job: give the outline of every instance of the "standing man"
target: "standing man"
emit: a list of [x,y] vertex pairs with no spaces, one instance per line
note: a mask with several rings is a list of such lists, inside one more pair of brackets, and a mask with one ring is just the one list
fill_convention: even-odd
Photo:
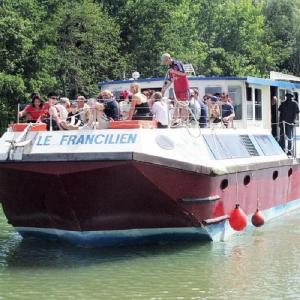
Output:
[[189,84],[188,79],[183,66],[182,62],[175,60],[171,58],[170,54],[166,53],[161,56],[161,63],[168,66],[168,72],[166,81],[165,81],[161,91],[163,97],[166,90],[173,82],[174,84],[174,94],[178,101],[183,101],[182,105],[175,103],[175,110],[174,117],[175,119],[179,117],[185,121],[186,121],[188,117],[187,102],[189,99]]
[[[287,91],[285,97],[286,95],[286,100],[282,103],[281,104],[278,110],[280,113],[280,117],[279,121],[280,125],[280,138],[279,143],[281,147],[287,154],[288,155],[292,155],[292,144],[294,124],[297,116],[299,113],[299,108],[297,102],[293,100],[294,96],[294,95],[291,91]],[[287,137],[288,141],[288,146],[287,151],[286,151],[285,142],[285,137]]]

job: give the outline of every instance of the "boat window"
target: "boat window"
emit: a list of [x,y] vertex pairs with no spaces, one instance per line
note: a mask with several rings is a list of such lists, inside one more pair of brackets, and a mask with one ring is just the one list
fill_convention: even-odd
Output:
[[218,160],[223,159],[246,158],[250,157],[250,155],[245,147],[242,143],[240,137],[237,135],[214,135],[216,134],[206,135],[204,134],[203,136],[208,146],[214,157]]
[[283,89],[279,89],[279,98],[280,102],[281,102],[285,101],[285,90]]
[[232,103],[234,107],[235,115],[235,119],[237,120],[241,120],[242,118],[242,90],[241,86],[228,86],[228,94],[231,99],[232,99]]
[[247,100],[247,120],[252,120],[253,118],[253,110],[252,93],[252,88],[248,87],[246,88]]
[[264,155],[268,156],[281,154],[283,153],[278,143],[272,143],[270,136],[266,135],[254,135],[254,137],[256,141],[260,147]]
[[214,95],[217,94],[221,94],[222,92],[222,87],[205,87],[205,92],[206,96],[208,94]]
[[261,89],[255,89],[255,120],[262,120],[262,93]]
[[294,99],[298,104],[299,100],[299,96],[298,92],[294,92],[294,96],[296,97]]

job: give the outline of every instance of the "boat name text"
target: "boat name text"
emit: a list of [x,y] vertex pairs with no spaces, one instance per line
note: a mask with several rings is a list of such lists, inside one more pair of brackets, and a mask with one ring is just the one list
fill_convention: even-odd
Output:
[[[76,145],[99,144],[135,144],[137,138],[137,134],[131,134],[126,133],[122,134],[93,134],[69,135],[65,134],[60,137],[59,145]],[[50,146],[52,141],[53,137],[52,135],[48,135],[44,136],[42,135],[36,138],[34,144],[37,146]]]

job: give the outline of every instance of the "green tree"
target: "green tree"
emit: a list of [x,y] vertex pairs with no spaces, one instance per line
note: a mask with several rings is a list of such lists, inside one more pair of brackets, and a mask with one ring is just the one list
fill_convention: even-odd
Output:
[[97,91],[97,81],[111,79],[120,77],[122,73],[122,61],[119,54],[120,39],[119,36],[119,27],[109,15],[102,10],[100,6],[93,3],[94,1],[84,0],[76,3],[68,3],[62,6],[55,17],[54,23],[57,24],[55,36],[58,55],[58,59],[56,67],[56,74],[63,92],[71,97],[76,97],[79,93],[88,95]]
[[126,4],[122,6],[122,9],[114,7],[114,12],[118,12],[117,18],[121,26],[122,48],[122,55],[127,61],[127,74],[130,75],[132,71],[137,70],[141,73],[143,77],[155,76],[164,74],[165,70],[160,65],[160,57],[162,53],[169,52],[179,59],[196,64],[199,64],[203,59],[202,43],[197,40],[195,16],[194,16],[197,5],[191,0],[162,1],[156,0],[128,0]]
[[253,75],[264,76],[277,62],[273,60],[271,48],[266,41],[266,33],[264,29],[264,17],[262,14],[262,4],[256,4],[250,0],[228,0],[226,1],[218,0],[210,2],[203,0],[201,4],[198,17],[199,31],[199,39],[207,44],[207,58],[202,68],[204,74],[211,75]]
[[266,20],[266,26],[268,31],[269,43],[271,45],[274,52],[274,56],[278,57],[277,70],[287,72],[293,73],[296,75],[300,75],[300,66],[299,62],[300,46],[300,28],[299,7],[300,9],[299,1],[285,0],[267,0],[265,6],[264,13]]

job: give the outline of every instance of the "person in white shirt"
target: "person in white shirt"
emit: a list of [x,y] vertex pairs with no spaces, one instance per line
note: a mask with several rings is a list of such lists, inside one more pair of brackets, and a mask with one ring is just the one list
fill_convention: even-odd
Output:
[[66,121],[67,120],[69,111],[68,110],[70,107],[70,102],[68,98],[64,97],[62,98],[60,98],[59,103],[55,105],[59,113],[60,118],[62,121]]
[[197,98],[193,89],[190,89],[190,93],[189,106],[193,114],[194,115],[190,117],[194,118],[195,116],[197,122],[198,121],[199,121],[201,114],[201,110],[200,103],[199,103]]
[[152,106],[151,110],[154,116],[154,118],[157,122],[157,127],[160,128],[168,128],[169,120],[170,119],[169,112],[168,104],[167,104],[166,100],[167,99],[162,97],[162,93],[158,92],[157,92],[152,95],[152,99],[154,100],[153,106]]
[[123,90],[120,94],[120,99],[121,101],[119,103],[121,119],[123,120],[127,120],[128,118],[129,113],[131,105],[130,100],[131,97],[132,99],[132,94],[131,92],[127,90]]
[[76,102],[77,100],[78,110],[80,114],[80,117],[83,123],[86,124],[89,122],[90,116],[91,115],[90,108],[85,102],[86,102],[86,100],[84,96],[78,96]]

